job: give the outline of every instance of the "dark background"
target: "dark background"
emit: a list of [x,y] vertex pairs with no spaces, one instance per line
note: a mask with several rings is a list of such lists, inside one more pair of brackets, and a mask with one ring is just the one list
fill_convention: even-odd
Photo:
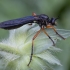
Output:
[[[53,17],[59,17],[59,20],[56,22],[58,22],[57,27],[61,29],[66,29],[70,30],[70,0],[0,0],[0,22],[8,20],[22,17],[32,15],[32,12],[34,12],[38,14],[47,14],[50,18]],[[57,47],[62,49],[63,50],[59,53],[55,55],[59,58],[59,59],[61,62],[62,66],[59,66],[55,67],[55,70],[70,70],[70,36],[68,39],[60,41],[59,42],[58,40]],[[1,29],[0,30],[0,42],[2,39],[6,39],[8,37],[9,33],[8,31]]]

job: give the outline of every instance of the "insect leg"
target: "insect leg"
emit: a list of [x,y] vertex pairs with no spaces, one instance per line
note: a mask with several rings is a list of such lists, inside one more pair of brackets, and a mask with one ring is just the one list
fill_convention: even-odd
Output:
[[29,66],[31,62],[33,54],[33,46],[35,38],[38,36],[42,29],[40,29],[34,36],[32,40],[32,44],[31,53],[30,60],[27,66]]
[[60,36],[61,38],[65,40],[65,38],[58,33],[54,27],[52,28],[56,33],[56,34]]
[[52,28],[56,33],[58,35],[63,39],[65,40],[65,38],[58,33],[55,28],[51,25],[47,25],[47,28]]
[[42,29],[43,31],[49,38],[53,43],[53,46],[55,46],[55,44],[53,40],[52,39],[44,29],[43,27]]

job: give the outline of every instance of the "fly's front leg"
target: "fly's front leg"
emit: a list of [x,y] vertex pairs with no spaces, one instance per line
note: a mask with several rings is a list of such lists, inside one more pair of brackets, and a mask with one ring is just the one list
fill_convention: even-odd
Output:
[[58,35],[63,39],[65,40],[65,38],[58,33],[54,27],[51,28],[56,32],[57,36]]
[[61,37],[61,38],[65,40],[65,38],[58,33],[54,27],[55,26],[49,25],[48,24],[46,28],[52,28],[57,35]]

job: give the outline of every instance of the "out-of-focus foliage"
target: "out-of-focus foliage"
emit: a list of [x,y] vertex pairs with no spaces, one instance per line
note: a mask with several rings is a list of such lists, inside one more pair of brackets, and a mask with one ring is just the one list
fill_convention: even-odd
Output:
[[[66,29],[70,29],[70,0],[0,0],[0,22],[7,20],[14,19],[14,18],[18,18],[31,15],[33,13],[31,12],[36,12],[38,14],[47,14],[50,18],[53,17],[59,17],[59,20],[56,22],[58,22],[57,27],[59,28]],[[60,59],[63,66],[61,66],[55,67],[55,70],[70,70],[70,53],[69,55],[70,51],[70,38],[68,39],[67,39],[58,43],[57,42],[57,46],[61,48],[63,51],[58,54],[56,54],[59,59]],[[3,37],[4,38],[8,37],[8,31],[7,31],[0,29],[0,41]]]

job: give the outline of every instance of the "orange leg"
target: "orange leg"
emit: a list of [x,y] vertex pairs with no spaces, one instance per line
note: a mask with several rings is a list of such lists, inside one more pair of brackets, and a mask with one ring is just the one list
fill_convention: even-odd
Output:
[[55,46],[55,44],[53,40],[52,39],[44,29],[43,27],[42,29],[43,31],[49,38],[53,43],[53,46]]
[[27,66],[29,66],[32,60],[33,52],[33,46],[35,38],[38,36],[42,29],[40,29],[34,36],[32,40],[32,44],[31,53],[30,60]]
[[60,35],[52,25],[47,25],[46,29],[47,28],[52,28],[56,33],[58,35],[63,39],[66,39]]

